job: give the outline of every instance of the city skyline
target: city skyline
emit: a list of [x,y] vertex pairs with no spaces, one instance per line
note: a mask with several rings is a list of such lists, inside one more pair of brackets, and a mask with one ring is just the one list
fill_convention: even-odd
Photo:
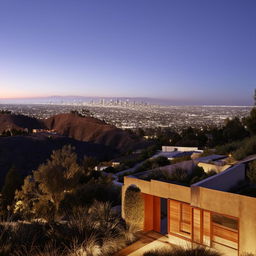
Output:
[[54,95],[67,96],[148,98],[161,100],[167,104],[253,105],[253,93],[256,83],[255,69],[256,65],[256,34],[254,29],[256,5],[255,1],[188,1],[142,1],[125,2],[113,1],[85,1],[72,2],[67,1],[45,2],[25,1],[27,3],[0,1],[0,52],[1,56],[0,65],[0,99],[13,98],[22,98],[49,97]]

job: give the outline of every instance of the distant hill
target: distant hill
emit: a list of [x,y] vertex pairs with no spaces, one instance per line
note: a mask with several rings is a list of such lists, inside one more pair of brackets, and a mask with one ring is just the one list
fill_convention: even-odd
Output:
[[83,156],[91,156],[96,158],[100,160],[110,159],[116,156],[116,152],[112,150],[108,147],[103,145],[86,142],[78,141],[64,136],[54,135],[49,136],[48,134],[35,134],[37,135],[24,136],[0,137],[0,188],[3,184],[4,178],[6,173],[10,167],[15,166],[20,172],[24,177],[29,174],[34,170],[42,163],[46,161],[50,157],[52,150],[60,149],[65,145],[69,144],[75,147],[79,158],[83,158]]
[[60,134],[80,141],[84,141],[97,143],[112,147],[121,151],[132,149],[138,145],[141,141],[138,137],[134,136],[123,130],[119,129],[112,125],[110,125],[98,119],[90,117],[82,117],[77,114],[68,114],[61,114],[57,115],[43,121],[45,125],[48,129],[54,129]]
[[123,130],[119,129],[112,125],[106,123],[98,119],[90,117],[83,117],[77,114],[73,113],[68,113],[66,114],[59,114],[44,120],[33,118],[27,116],[10,114],[0,114],[0,134],[4,131],[8,130],[13,129],[24,131],[26,129],[30,130],[35,129],[42,129],[55,130],[58,134],[72,138],[79,141],[91,142],[104,145],[109,146],[113,149],[117,150],[121,152],[130,150],[135,148],[143,142],[137,137]]
[[2,133],[4,131],[11,129],[22,130],[26,129],[26,128],[30,130],[35,129],[40,129],[44,128],[44,123],[39,120],[38,119],[22,115],[8,114],[0,114],[0,133]]

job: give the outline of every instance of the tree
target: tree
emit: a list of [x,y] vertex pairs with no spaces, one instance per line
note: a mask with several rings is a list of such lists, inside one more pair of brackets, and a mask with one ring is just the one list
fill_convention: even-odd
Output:
[[247,128],[251,134],[256,134],[256,107],[255,107],[251,110],[250,115],[251,116],[246,117],[244,120],[244,122]]
[[34,208],[36,202],[39,201],[40,195],[40,193],[37,186],[35,181],[31,175],[29,175],[24,179],[24,183],[20,191],[16,191],[15,196],[16,203],[15,204],[14,213],[22,215],[25,219],[30,219],[36,215]]
[[17,206],[20,212],[24,212],[26,216],[30,212],[34,213],[34,216],[40,215],[39,213],[48,219],[56,217],[59,212],[59,207],[61,202],[64,198],[66,193],[71,193],[78,183],[80,172],[80,167],[77,162],[77,156],[73,149],[70,145],[66,146],[59,150],[53,151],[50,159],[46,163],[39,166],[38,170],[34,171],[32,176],[28,176],[25,180],[21,191],[16,193],[16,200],[19,202]]
[[63,200],[65,193],[71,190],[77,182],[80,167],[77,162],[77,156],[72,147],[68,145],[59,150],[53,151],[51,158],[47,163],[39,166],[38,170],[33,173],[35,181],[39,184],[39,188],[42,193],[48,195],[50,200],[55,206],[58,213],[59,206],[62,199]]
[[[62,149],[54,151],[47,162],[39,166],[37,170],[33,172],[33,175],[26,178],[22,187],[21,191],[16,192],[15,200],[16,198],[15,212],[20,214],[27,218],[43,218],[49,221],[53,221],[62,214],[67,212],[66,206],[71,210],[73,206],[81,204],[85,205],[92,202],[95,195],[101,197],[104,192],[106,199],[110,198],[106,193],[106,188],[112,186],[112,177],[103,175],[99,172],[94,171],[91,167],[95,164],[93,159],[86,159],[80,166],[78,163],[76,154],[71,146],[64,146]],[[88,192],[85,198],[81,191]],[[79,200],[77,200],[77,196],[79,196]],[[87,187],[92,189],[87,189]]]
[[249,168],[247,172],[247,177],[249,178],[250,182],[256,184],[256,161],[252,161],[249,165]]
[[92,157],[84,157],[83,160],[82,165],[85,170],[87,170],[90,174],[90,171],[93,171],[95,166],[97,166],[99,162],[98,161],[98,160]]
[[11,167],[7,173],[5,178],[4,185],[1,192],[2,196],[2,206],[5,210],[12,205],[14,198],[16,189],[20,189],[20,188],[23,182],[23,180],[19,172],[15,167]]
[[223,135],[227,142],[230,142],[238,139],[242,139],[246,137],[248,134],[245,128],[242,123],[238,117],[236,117],[232,119],[227,119],[226,122],[225,126],[223,130]]

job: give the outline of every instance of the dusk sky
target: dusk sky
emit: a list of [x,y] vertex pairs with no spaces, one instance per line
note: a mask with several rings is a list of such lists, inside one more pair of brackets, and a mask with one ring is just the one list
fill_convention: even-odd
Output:
[[247,105],[252,104],[253,91],[256,86],[256,0],[250,0],[139,0],[90,0],[40,0],[0,0],[0,98],[35,97],[42,96],[65,95],[112,97],[146,97],[167,99],[182,103]]

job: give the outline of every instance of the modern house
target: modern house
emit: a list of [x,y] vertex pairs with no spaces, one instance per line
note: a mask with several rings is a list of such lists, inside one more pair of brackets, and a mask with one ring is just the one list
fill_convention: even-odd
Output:
[[200,150],[196,147],[187,147],[169,146],[162,146],[162,150],[157,152],[156,154],[151,157],[152,158],[162,157],[166,157],[169,161],[179,158],[186,157],[190,157],[194,156],[196,157],[200,156],[203,151],[204,150]]
[[[143,201],[143,217],[141,223],[141,228],[145,231],[152,230],[167,235],[170,243],[181,245],[200,245],[213,248],[228,256],[237,256],[246,253],[256,253],[256,198],[249,196],[239,194],[247,182],[246,171],[246,163],[234,165],[222,170],[213,176],[208,177],[191,185],[185,186],[176,182],[165,180],[163,178],[157,179],[157,175],[148,175],[149,173],[138,174],[134,176],[129,176],[124,178],[124,184],[122,190],[122,215],[126,219],[127,210],[125,210],[126,199],[125,195],[128,188],[135,187],[139,189],[141,197]],[[215,155],[212,159],[211,164],[218,160]],[[192,163],[196,165],[204,160],[203,159],[197,161]],[[168,165],[169,171],[173,170]]]

